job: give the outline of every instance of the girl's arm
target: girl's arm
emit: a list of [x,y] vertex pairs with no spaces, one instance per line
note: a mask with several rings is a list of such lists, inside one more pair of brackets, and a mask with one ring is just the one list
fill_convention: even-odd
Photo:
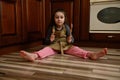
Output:
[[47,33],[45,40],[45,44],[47,44],[47,45],[51,43],[50,39],[52,32],[52,27],[50,26]]
[[67,41],[69,43],[73,43],[74,42],[74,38],[72,34],[72,30],[73,26],[71,23],[71,29],[66,23],[65,27],[66,25],[66,29]]

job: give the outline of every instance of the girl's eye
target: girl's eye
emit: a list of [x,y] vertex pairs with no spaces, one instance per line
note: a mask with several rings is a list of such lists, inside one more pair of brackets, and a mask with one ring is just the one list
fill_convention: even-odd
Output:
[[60,19],[58,18],[62,19],[65,17],[62,16],[57,16],[54,18]]
[[63,19],[63,16],[60,18]]
[[59,18],[57,15],[55,18]]

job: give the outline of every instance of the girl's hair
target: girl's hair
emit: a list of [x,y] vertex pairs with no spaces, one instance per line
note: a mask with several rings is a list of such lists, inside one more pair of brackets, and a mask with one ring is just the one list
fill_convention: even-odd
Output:
[[52,16],[51,19],[51,21],[49,25],[50,26],[56,25],[55,22],[54,18],[56,13],[58,12],[62,12],[63,13],[65,17],[65,21],[64,24],[68,24],[66,12],[65,13],[64,9],[59,9],[55,10],[55,11]]

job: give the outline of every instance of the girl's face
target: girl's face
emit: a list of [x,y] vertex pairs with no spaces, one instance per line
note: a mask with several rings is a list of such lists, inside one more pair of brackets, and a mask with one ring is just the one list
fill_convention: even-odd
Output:
[[56,12],[54,18],[55,24],[56,22],[57,27],[60,27],[64,24],[65,20],[65,16],[63,12]]

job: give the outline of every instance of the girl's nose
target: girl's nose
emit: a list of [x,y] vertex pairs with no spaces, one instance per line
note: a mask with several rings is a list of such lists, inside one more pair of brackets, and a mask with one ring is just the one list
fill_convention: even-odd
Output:
[[57,19],[60,20],[60,18]]

